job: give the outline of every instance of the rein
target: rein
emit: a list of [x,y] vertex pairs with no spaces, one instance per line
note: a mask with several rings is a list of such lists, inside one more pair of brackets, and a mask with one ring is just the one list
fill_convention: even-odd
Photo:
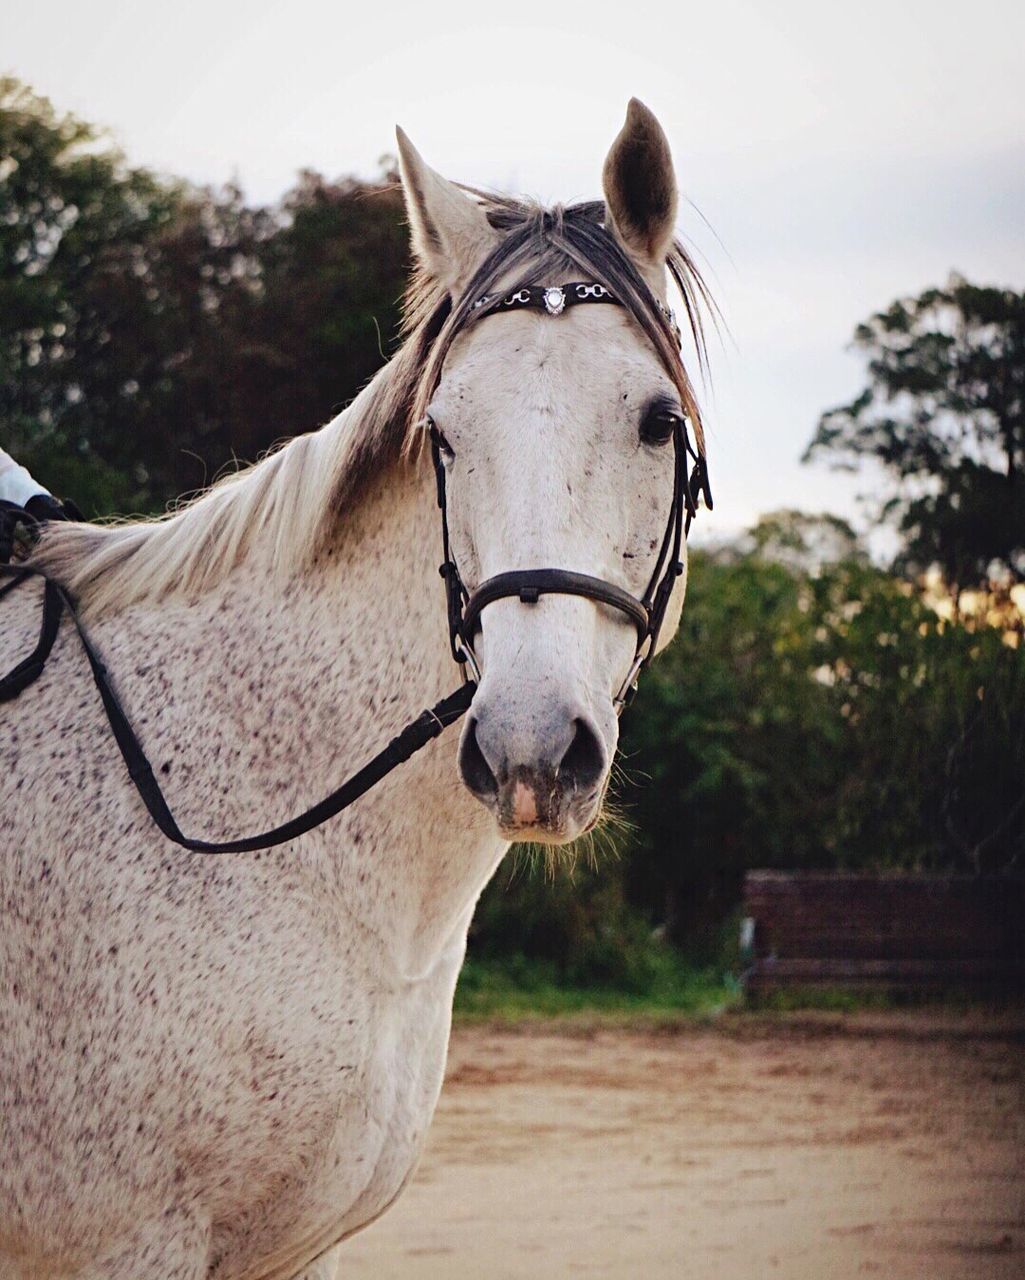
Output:
[[115,691],[108,672],[80,618],[75,603],[65,589],[40,570],[18,566],[0,565],[0,575],[14,579],[2,589],[4,593],[33,576],[45,581],[42,624],[36,649],[0,680],[0,702],[12,700],[41,675],[54,644],[65,609],[70,615],[88,663],[114,738],[133,783],[156,826],[170,840],[189,851],[207,854],[247,853],[274,847],[303,835],[344,810],[463,715],[471,703],[477,686],[469,681],[411,721],[386,747],[327,797],[298,816],[267,831],[255,835],[217,842],[186,836],[174,818],[139,739]]
[[[0,587],[0,600],[32,577],[45,583],[40,634],[34,650],[0,679],[0,702],[11,701],[42,674],[57,637],[65,609],[70,616],[83,649],[114,738],[133,783],[156,826],[170,840],[189,851],[206,854],[246,853],[275,847],[299,837],[337,815],[459,719],[470,706],[482,674],[473,644],[485,608],[498,599],[513,597],[532,605],[544,594],[578,595],[619,610],[632,621],[639,637],[634,661],[614,701],[619,712],[632,700],[639,674],[652,658],[675,581],[684,569],[679,555],[696,511],[699,491],[712,507],[705,460],[691,445],[683,418],[674,427],[675,468],[672,504],[658,558],[645,595],[639,600],[614,583],[576,572],[547,568],[509,571],[485,580],[471,594],[464,586],[450,548],[444,466],[437,429],[428,421],[441,517],[444,560],[439,571],[445,582],[450,649],[463,674],[462,686],[411,721],[388,745],[329,795],[298,816],[263,833],[225,841],[208,841],[185,835],[174,818],[139,739],[117,695],[108,671],[81,620],[76,603],[67,590],[42,570],[21,564],[0,564],[0,576],[11,580]],[[501,310],[532,308],[557,317],[569,306],[587,303],[622,305],[604,286],[592,282],[523,288],[506,297],[484,295],[473,306],[480,320]],[[36,511],[0,500],[0,553],[6,559],[18,524],[32,531],[45,521],[78,518],[78,512],[47,497]],[[656,304],[679,337],[672,314],[656,299]],[[688,476],[688,456],[695,462]]]

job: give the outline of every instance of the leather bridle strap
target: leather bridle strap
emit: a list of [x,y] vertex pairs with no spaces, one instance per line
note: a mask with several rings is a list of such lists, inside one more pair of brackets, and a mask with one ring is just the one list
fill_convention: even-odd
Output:
[[[631,701],[638,676],[653,657],[674,586],[683,569],[681,550],[696,510],[699,491],[711,505],[704,459],[692,446],[682,417],[673,429],[674,469],[672,500],[661,544],[645,594],[640,600],[615,583],[589,575],[556,568],[525,569],[502,572],[481,582],[471,593],[464,585],[452,552],[448,523],[447,485],[439,432],[429,418],[428,423],[441,519],[444,560],[439,571],[446,585],[450,645],[454,657],[479,684],[482,670],[473,645],[485,608],[499,599],[517,597],[522,603],[535,604],[543,594],[576,595],[617,609],[628,616],[637,630],[638,641],[634,659],[613,702],[620,712]],[[694,466],[688,476],[688,458],[694,458]]]
[[[11,579],[0,586],[0,601],[33,575],[33,571],[23,566],[5,564],[14,552],[17,530],[22,527],[30,538],[42,522],[50,519],[68,519],[69,515],[52,496],[46,494],[45,501],[34,497],[27,508],[5,499],[0,500],[0,575]],[[64,607],[63,598],[56,584],[47,581],[44,592],[42,617],[38,640],[34,650],[0,678],[0,702],[11,701],[41,675],[58,635]]]
[[[34,650],[0,679],[0,702],[11,701],[41,675],[58,634],[64,607],[63,595],[57,585],[48,580],[44,592],[42,617],[39,638]],[[0,591],[1,596],[12,590],[31,575],[31,571],[0,564],[0,575],[11,576],[13,580]]]
[[[684,417],[678,420],[673,431],[674,467],[672,502],[656,561],[644,596],[639,600],[619,585],[590,575],[554,568],[525,569],[502,572],[479,583],[471,593],[464,584],[452,550],[448,522],[447,486],[441,436],[428,414],[426,422],[430,438],[442,527],[443,561],[439,571],[445,583],[450,644],[454,659],[479,683],[482,670],[473,646],[486,607],[497,600],[513,597],[532,605],[544,594],[576,595],[614,608],[627,615],[637,629],[638,643],[630,669],[613,701],[620,712],[629,703],[636,688],[637,676],[653,658],[674,586],[683,572],[682,545],[696,511],[699,492],[712,505],[704,457],[692,447]],[[573,282],[560,285],[525,285],[508,294],[484,294],[473,303],[470,313],[479,321],[504,311],[535,310],[559,317],[567,308],[587,303],[624,305],[608,288],[598,282]],[[670,327],[679,345],[681,338],[673,313],[653,294],[652,301]],[[688,458],[695,464],[688,475]]]
[[43,634],[36,651],[0,680],[0,701],[12,698],[38,676],[53,644],[63,609],[67,609],[75,625],[112,732],[133,783],[156,825],[167,838],[189,851],[207,854],[247,853],[273,847],[298,838],[344,810],[463,715],[471,703],[476,686],[470,681],[414,719],[376,756],[319,803],[289,821],[262,833],[226,841],[210,841],[186,836],[174,818],[144,750],[122,706],[107,671],[79,617],[75,604],[67,592],[39,569],[0,565],[0,575],[23,579],[33,575],[46,581]]
[[479,625],[481,614],[486,606],[502,598],[516,597],[523,603],[536,603],[540,596],[546,594],[576,595],[611,606],[628,615],[637,629],[640,643],[647,637],[649,625],[649,613],[642,603],[625,590],[612,583],[589,575],[558,569],[535,569],[504,572],[487,579],[469,597],[462,614],[462,625],[465,636],[471,641]]

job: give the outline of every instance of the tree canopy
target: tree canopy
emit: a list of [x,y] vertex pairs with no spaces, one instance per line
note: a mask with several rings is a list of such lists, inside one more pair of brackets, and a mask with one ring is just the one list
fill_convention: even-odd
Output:
[[852,468],[869,459],[880,465],[893,484],[883,509],[896,523],[903,543],[895,568],[915,575],[937,565],[953,591],[985,585],[993,578],[1007,582],[1025,581],[1025,294],[1008,289],[976,286],[954,275],[945,287],[929,289],[917,297],[900,299],[856,329],[854,344],[868,359],[869,385],[851,402],[824,413],[804,458],[824,457],[838,466]]
[[16,80],[0,79],[0,348],[0,410],[9,449],[57,490],[72,494],[87,513],[159,509],[183,492],[201,487],[236,458],[252,460],[280,438],[318,427],[347,402],[379,366],[396,329],[408,251],[400,196],[391,179],[369,184],[348,178],[334,184],[309,171],[274,208],[248,207],[239,189],[206,190],[130,167],[101,131],[69,115],[63,115]]

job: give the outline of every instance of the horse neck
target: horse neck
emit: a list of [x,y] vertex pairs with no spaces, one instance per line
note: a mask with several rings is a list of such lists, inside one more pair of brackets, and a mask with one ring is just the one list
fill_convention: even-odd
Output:
[[[456,686],[461,676],[448,651],[443,588],[438,575],[441,534],[432,477],[425,466],[398,467],[375,481],[343,522],[338,540],[307,573],[296,578],[281,600],[263,600],[259,581],[241,582],[240,612],[261,619],[252,634],[254,649],[265,648],[260,701],[274,720],[279,771],[297,774],[300,787],[288,786],[298,808],[328,792],[383,747],[405,724]],[[451,729],[338,817],[302,840],[302,864],[323,901],[332,902],[341,920],[353,923],[387,955],[386,965],[405,978],[426,974],[441,955],[463,945],[473,905],[505,849],[488,814],[461,785],[457,765],[458,729]],[[280,791],[261,807],[269,823],[280,819]],[[292,862],[295,846],[285,846],[281,864]]]
[[[356,643],[355,687],[349,695],[350,720],[341,731],[362,733],[361,759],[375,752],[418,713],[457,686],[461,676],[449,652],[443,587],[437,571],[441,556],[441,530],[433,477],[423,464],[395,469],[368,493],[339,547],[336,565],[326,565],[321,601],[330,600]],[[463,943],[474,903],[507,846],[497,837],[491,816],[462,786],[457,767],[458,731],[455,727],[409,761],[349,811],[347,830],[350,842],[343,856],[329,859],[336,894],[393,949],[397,967],[408,976],[425,972],[444,948]],[[351,652],[341,662],[351,669]]]

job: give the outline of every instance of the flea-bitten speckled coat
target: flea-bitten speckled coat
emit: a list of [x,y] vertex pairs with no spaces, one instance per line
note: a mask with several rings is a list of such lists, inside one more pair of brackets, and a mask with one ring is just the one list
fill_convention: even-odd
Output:
[[[206,857],[187,853],[159,837],[125,774],[81,652],[66,625],[43,678],[5,710],[0,745],[0,966],[0,1086],[0,1276],[7,1280],[40,1276],[192,1278],[196,1256],[209,1257],[211,1277],[292,1277],[330,1245],[381,1212],[398,1193],[413,1166],[440,1089],[454,989],[473,903],[504,849],[491,818],[458,782],[455,732],[443,736],[333,822],[280,849],[250,856]],[[351,515],[341,541],[283,595],[268,590],[264,574],[245,565],[197,602],[140,606],[91,626],[183,828],[215,837],[265,828],[321,796],[459,678],[447,647],[437,568],[439,531],[432,482],[421,467],[395,468]],[[31,648],[39,624],[38,589],[30,585],[4,601],[0,665],[4,670]]]

